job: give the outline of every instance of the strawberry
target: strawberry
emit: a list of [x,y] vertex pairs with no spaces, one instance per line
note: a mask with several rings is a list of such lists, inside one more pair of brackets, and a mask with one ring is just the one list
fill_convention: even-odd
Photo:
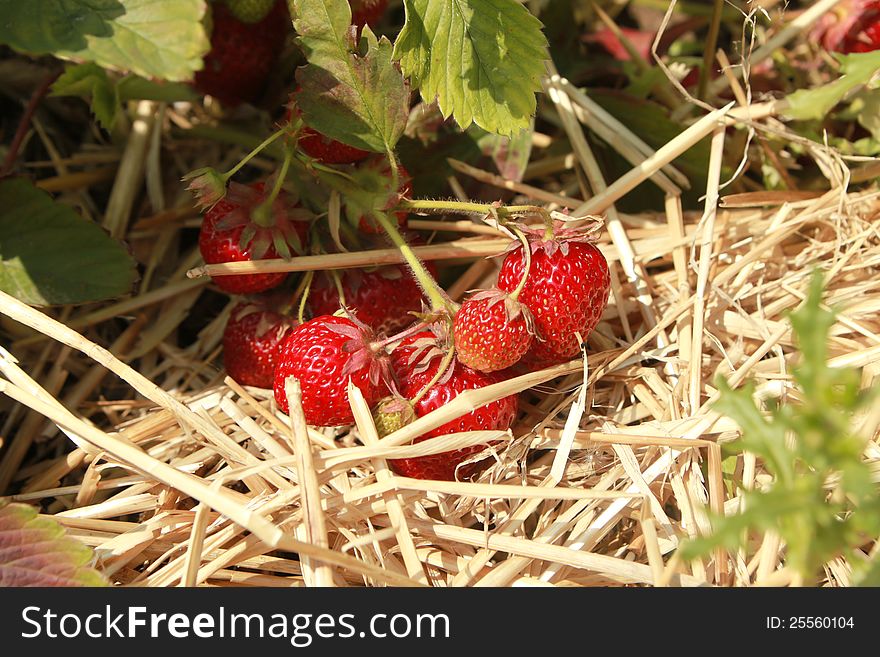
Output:
[[[352,164],[363,160],[370,156],[370,152],[348,145],[328,137],[307,126],[302,126],[299,132],[297,144],[302,151],[311,157],[325,164]],[[290,97],[284,122],[289,123],[294,120],[301,117],[301,112],[294,99],[294,94],[299,93],[299,88]]]
[[367,25],[373,26],[379,21],[386,10],[388,5],[388,0],[348,0],[352,10],[352,25],[360,27]]
[[[517,299],[533,312],[538,339],[533,342],[527,358],[534,365],[547,365],[571,360],[581,352],[576,332],[584,339],[598,322],[606,305],[610,288],[610,277],[607,263],[603,255],[592,243],[591,231],[558,228],[554,237],[543,239],[543,230],[527,229],[531,251],[531,268],[525,285]],[[509,292],[515,290],[522,278],[525,262],[522,246],[517,241],[503,262],[498,277],[498,288]]]
[[272,388],[274,381],[274,370],[276,355],[279,345],[295,325],[288,317],[272,311],[259,304],[243,302],[237,304],[232,310],[223,335],[223,345],[224,365],[228,375],[241,384],[264,388]]
[[819,43],[828,50],[847,54],[869,52],[880,49],[880,0],[844,0],[832,10],[826,13],[819,19],[811,31],[811,39]]
[[[409,270],[404,265],[393,265],[369,270],[353,270],[340,272],[341,284],[347,307],[351,309],[357,318],[376,332],[390,335],[413,323],[415,317],[409,313],[422,311],[423,292]],[[335,284],[328,274],[323,274],[316,277],[309,294],[309,307],[314,315],[331,314],[340,309],[340,298]],[[429,262],[428,270],[436,277],[436,268]]]
[[[424,331],[404,340],[391,354],[391,362],[398,381],[398,391],[405,399],[414,399],[433,378],[441,364],[444,346],[438,346],[438,338],[432,331]],[[423,479],[455,480],[457,471],[462,478],[470,477],[485,468],[488,463],[487,459],[458,468],[462,462],[484,450],[484,446],[475,446],[424,457],[390,460],[389,466],[400,475]],[[449,403],[463,391],[481,388],[501,380],[497,375],[475,371],[453,359],[449,369],[421,398],[410,405],[415,416],[422,416]],[[415,439],[416,443],[435,437],[459,432],[483,430],[508,430],[517,416],[518,404],[515,394],[482,406]],[[402,411],[396,410],[390,414],[390,422],[379,421],[380,426],[396,427]]]
[[278,0],[260,21],[253,23],[241,22],[225,3],[211,3],[211,49],[204,59],[204,67],[195,74],[194,86],[201,92],[215,97],[232,106],[245,102],[256,102],[263,91],[273,67],[280,56],[291,23],[285,1]]
[[285,412],[289,411],[285,390],[286,379],[291,376],[298,378],[302,391],[302,405],[307,423],[314,426],[335,426],[353,423],[354,419],[348,401],[347,387],[349,379],[359,388],[371,406],[381,398],[387,389],[385,385],[387,357],[374,351],[370,346],[373,335],[367,326],[345,317],[322,315],[300,325],[289,334],[278,350],[274,375],[274,394],[280,409]]
[[349,164],[358,162],[369,157],[370,153],[327,137],[309,127],[303,127],[300,134],[298,145],[303,152],[321,162],[327,164]]
[[[211,264],[258,259],[275,259],[281,257],[276,248],[288,249],[288,244],[299,250],[307,235],[307,225],[303,220],[310,215],[302,208],[294,207],[289,197],[282,191],[271,206],[267,226],[256,223],[252,213],[266,197],[264,183],[245,185],[230,183],[226,196],[205,213],[199,236],[199,247],[205,262]],[[279,273],[220,276],[213,280],[220,289],[233,294],[244,294],[260,292],[276,287],[286,279],[286,273]]]
[[530,348],[534,334],[532,312],[508,293],[496,289],[480,292],[463,302],[454,319],[453,332],[457,357],[461,363],[481,372],[491,372],[508,368],[520,360]]
[[[346,215],[353,225],[357,226],[360,231],[367,234],[383,234],[381,226],[369,215],[375,212],[384,212],[398,203],[400,199],[412,193],[411,177],[403,166],[398,165],[398,186],[396,190],[391,188],[392,178],[390,164],[384,156],[378,156],[369,159],[361,164],[351,175],[362,191],[348,194],[346,198]],[[406,228],[407,214],[404,210],[396,212],[397,222],[400,227]]]

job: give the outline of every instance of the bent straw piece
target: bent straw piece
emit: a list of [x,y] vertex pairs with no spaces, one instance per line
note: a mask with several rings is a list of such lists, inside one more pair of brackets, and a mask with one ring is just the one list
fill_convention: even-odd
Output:
[[[547,368],[477,389],[465,391],[457,396],[450,403],[416,419],[411,423],[381,439],[377,444],[384,447],[404,445],[421,435],[484,405],[540,384],[562,375],[577,371],[583,368],[583,362],[579,360]],[[605,360],[608,355],[606,351],[589,357],[597,362]]]
[[685,152],[715,129],[720,121],[727,115],[736,102],[732,101],[725,106],[706,115],[661,148],[652,156],[613,183],[602,193],[597,195],[573,211],[574,216],[582,216],[602,213],[610,206],[678,156]]
[[[604,140],[615,147],[622,156],[635,165],[642,160],[653,155],[656,151],[634,133],[625,125],[565,78],[561,77],[550,79],[552,84],[566,93],[582,112],[577,118],[592,129]],[[687,177],[672,165],[668,164],[650,178],[650,179],[668,194],[676,195],[681,193],[681,189],[690,189],[690,183]],[[622,137],[627,141],[622,143],[615,137]]]
[[[297,257],[287,261],[282,258],[233,262],[200,266],[187,271],[187,277],[192,278],[241,274],[268,273],[355,268],[388,264],[398,264],[406,262],[397,248],[387,248],[355,252]],[[500,254],[510,245],[510,239],[463,239],[438,244],[412,247],[412,251],[421,259],[426,261],[435,260],[488,257]]]

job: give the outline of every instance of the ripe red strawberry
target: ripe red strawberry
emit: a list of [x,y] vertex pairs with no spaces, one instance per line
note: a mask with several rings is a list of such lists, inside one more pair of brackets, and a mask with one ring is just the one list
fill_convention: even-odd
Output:
[[[527,230],[531,249],[531,267],[527,282],[518,299],[533,312],[537,336],[526,358],[533,364],[546,365],[563,362],[577,357],[580,352],[576,331],[585,339],[598,322],[606,305],[610,288],[610,277],[607,263],[603,255],[592,243],[590,232],[559,227],[553,240],[542,239],[543,230]],[[522,279],[525,263],[522,247],[518,242],[504,260],[498,278],[498,287],[509,292],[514,291]]]
[[463,302],[454,319],[453,332],[457,357],[460,362],[473,369],[483,372],[492,372],[508,368],[520,360],[528,351],[533,341],[534,325],[530,310],[507,293],[496,289],[480,292]]
[[374,405],[387,391],[385,383],[387,357],[371,350],[372,333],[365,325],[360,325],[348,318],[324,315],[315,318],[295,328],[280,346],[276,359],[274,378],[274,394],[280,409],[287,413],[289,409],[285,389],[286,378],[295,376],[301,385],[303,410],[308,424],[316,426],[335,426],[353,423],[354,419],[348,401],[347,387],[349,379],[361,390],[368,404]]
[[307,126],[302,129],[298,145],[303,152],[321,162],[327,164],[351,164],[367,158],[370,153],[327,137]]
[[836,51],[848,54],[869,52],[880,49],[880,0],[844,0],[832,10],[822,16],[811,31],[811,38],[830,51]]
[[388,0],[348,0],[352,10],[352,24],[361,28],[368,23],[371,27],[379,21],[386,10],[388,5]]
[[194,85],[200,92],[213,96],[230,105],[257,101],[282,50],[291,23],[285,0],[278,0],[263,19],[254,23],[245,23],[236,18],[224,3],[211,2],[211,49],[205,58],[203,69],[197,72],[194,79]]
[[[307,236],[307,223],[297,219],[304,219],[309,215],[304,209],[295,207],[287,195],[282,191],[272,205],[270,214],[272,225],[264,227],[253,222],[252,213],[266,197],[264,182],[245,185],[230,183],[227,195],[205,213],[199,236],[199,247],[205,262],[210,264],[261,259],[273,259],[281,257],[275,246],[293,245],[294,250],[300,249]],[[219,288],[231,294],[248,294],[268,290],[281,284],[286,277],[285,273],[217,276],[214,281]]]
[[249,302],[241,302],[233,308],[223,334],[223,345],[224,365],[228,375],[241,384],[264,388],[272,388],[274,381],[274,371],[276,355],[280,344],[292,329],[295,324],[290,318],[267,309],[261,305]]
[[[363,160],[370,156],[370,152],[348,145],[328,137],[307,126],[303,126],[300,131],[297,146],[306,154],[325,164],[352,164]],[[284,122],[290,123],[293,119],[301,116],[301,112],[297,106],[292,93],[288,104]]]
[[[438,342],[434,333],[425,330],[405,340],[391,353],[392,366],[397,376],[399,393],[406,399],[414,399],[432,379],[440,366],[442,349],[430,346]],[[457,467],[460,478],[470,477],[485,468],[489,463],[487,459],[458,468],[459,464],[484,450],[484,446],[476,446],[424,457],[390,460],[389,466],[400,475],[422,479],[455,480]],[[449,403],[462,392],[487,386],[501,380],[497,375],[479,372],[453,360],[450,370],[414,405],[415,416],[422,416]],[[509,429],[516,417],[518,406],[516,395],[511,395],[478,408],[415,439],[416,443],[438,436],[467,431]]]
[[[422,311],[423,292],[410,271],[404,265],[394,265],[370,270],[352,270],[340,272],[341,284],[347,307],[352,310],[357,318],[376,332],[391,335],[413,323],[416,318],[409,313]],[[322,274],[316,277],[309,294],[309,307],[314,315],[331,314],[340,309],[340,298],[335,284],[329,275]],[[426,268],[436,277],[436,269],[430,262]]]
[[[368,215],[373,211],[385,211],[396,204],[402,198],[410,195],[412,191],[411,176],[402,165],[398,165],[398,186],[396,191],[391,188],[392,178],[390,164],[384,156],[378,156],[369,159],[361,164],[351,175],[363,191],[359,193],[349,194],[346,198],[346,214],[350,221],[362,232],[368,234],[380,234],[384,232],[380,225]],[[405,228],[407,223],[407,214],[404,210],[395,213],[399,227]]]

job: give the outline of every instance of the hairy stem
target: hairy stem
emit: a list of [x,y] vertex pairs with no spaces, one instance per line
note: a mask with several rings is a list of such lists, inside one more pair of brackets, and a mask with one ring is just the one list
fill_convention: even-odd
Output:
[[339,302],[341,307],[346,307],[346,300],[342,283],[341,278],[339,274],[336,270],[329,270],[329,273],[332,279],[337,292],[339,298]]
[[434,311],[447,311],[453,314],[457,308],[427,270],[400,233],[395,224],[389,219],[387,214],[382,212],[375,212],[370,215],[380,224],[396,247],[400,251],[429,300]]

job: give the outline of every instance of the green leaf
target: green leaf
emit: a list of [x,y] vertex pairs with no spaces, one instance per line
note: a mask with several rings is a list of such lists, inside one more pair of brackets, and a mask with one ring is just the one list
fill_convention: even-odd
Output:
[[384,37],[378,40],[368,27],[364,27],[360,43],[355,43],[354,33],[350,27],[351,13],[347,0],[289,0],[299,44],[309,64],[296,73],[300,90],[294,97],[302,112],[305,123],[322,134],[349,145],[374,152],[391,152],[404,131],[409,111],[409,89],[402,75],[392,61],[392,44]]
[[[723,545],[731,549],[755,544],[748,531],[774,529],[786,545],[786,566],[799,573],[805,583],[813,582],[824,563],[841,554],[856,554],[867,538],[880,534],[880,497],[872,468],[864,461],[865,439],[855,430],[856,411],[871,401],[870,393],[860,392],[861,375],[855,368],[829,368],[827,343],[835,314],[822,306],[823,277],[818,270],[813,274],[807,299],[789,318],[801,355],[792,369],[797,390],[794,400],[772,409],[767,419],[752,399],[753,385],[734,392],[723,380],[719,385],[720,397],[714,408],[735,420],[743,433],[737,445],[761,458],[763,470],[772,477],[771,481],[745,494],[745,510],[725,516],[712,516],[712,534],[682,543],[682,557],[689,558],[707,554],[715,547]],[[859,566],[868,567],[858,561],[854,564],[854,579],[859,580]]]
[[547,58],[547,44],[540,21],[516,0],[405,0],[406,18],[405,24],[395,43],[394,56],[427,103],[436,97],[445,118],[451,116],[465,129],[473,122],[488,132],[509,135],[527,129],[536,109],[535,92],[540,91],[540,78],[545,70],[544,63]]
[[874,139],[880,139],[880,89],[865,89],[855,96],[850,108],[859,124],[871,133]]
[[868,83],[880,68],[880,50],[866,53],[855,53],[848,55],[834,54],[841,64],[841,77],[831,83],[813,88],[795,91],[786,98],[790,106],[784,113],[790,118],[800,120],[823,119],[849,92],[857,87]]
[[78,65],[69,66],[53,85],[52,90],[52,95],[61,96],[76,96],[91,99],[91,109],[97,121],[107,130],[111,130],[121,107],[116,85],[111,82],[106,70],[94,63],[87,63]]
[[52,54],[60,57],[95,62],[105,67],[130,71],[139,75],[177,81],[189,80],[202,66],[202,57],[211,47],[202,22],[206,9],[206,0],[53,0],[0,0],[0,42],[22,51],[34,54]]
[[20,177],[0,181],[0,289],[31,305],[77,304],[115,297],[129,292],[136,278],[135,262],[121,245],[110,237],[96,224],[79,216],[69,207],[56,202],[47,194]]
[[92,550],[77,540],[66,535],[63,527],[55,519],[39,517],[35,508],[24,504],[6,504],[0,500],[0,587],[98,587],[109,586],[106,580],[98,571],[87,565],[95,558]]
[[52,94],[56,96],[77,96],[91,101],[91,109],[97,120],[107,131],[112,129],[123,102],[131,100],[152,100],[168,102],[191,101],[198,98],[198,94],[189,86],[183,83],[155,82],[136,75],[130,75],[120,78],[110,76],[105,69],[93,62],[69,65],[52,87]]

